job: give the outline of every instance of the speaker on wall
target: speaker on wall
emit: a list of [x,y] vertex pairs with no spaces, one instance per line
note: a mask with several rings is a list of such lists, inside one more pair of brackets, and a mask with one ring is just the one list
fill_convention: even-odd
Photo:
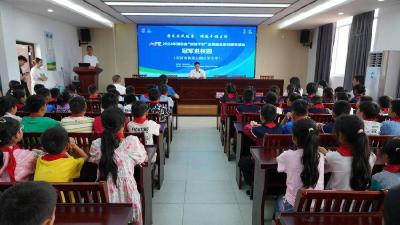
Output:
[[312,41],[310,40],[311,36],[311,31],[309,30],[301,30],[300,33],[300,43],[304,45],[302,46],[309,46],[311,49],[312,45]]
[[80,29],[79,32],[79,42],[80,46],[82,44],[86,44],[90,42],[91,42],[91,37],[90,30],[86,28],[84,29]]

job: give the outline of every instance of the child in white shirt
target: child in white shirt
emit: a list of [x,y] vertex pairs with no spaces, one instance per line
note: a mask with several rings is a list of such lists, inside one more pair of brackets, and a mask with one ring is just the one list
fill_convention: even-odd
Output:
[[296,150],[287,150],[280,154],[277,158],[278,167],[277,172],[284,172],[287,174],[286,185],[287,186],[285,196],[278,199],[275,211],[278,212],[289,212],[294,210],[295,201],[298,190],[302,188],[320,190],[324,190],[324,159],[323,154],[319,153],[318,149],[319,143],[319,134],[315,121],[308,119],[302,119],[295,122],[293,128],[293,137],[292,137],[294,144],[300,147]]
[[159,136],[160,125],[155,122],[155,121],[147,119],[148,111],[148,107],[146,103],[139,102],[135,102],[132,107],[132,114],[134,118],[134,120],[128,123],[127,128],[128,126],[128,131],[134,133],[144,133],[146,144],[147,145],[153,145],[154,143],[153,139],[153,135],[158,136]]
[[132,104],[137,101],[135,96],[132,94],[128,94],[130,95],[126,95],[124,99],[124,103],[123,110],[124,113],[129,113],[129,115],[132,111]]
[[160,99],[161,102],[168,102],[168,107],[171,111],[174,106],[174,102],[171,97],[168,96],[168,89],[167,85],[163,84],[161,84],[160,86],[159,84],[159,89],[161,94]]
[[113,84],[116,88],[116,89],[120,94],[121,95],[125,95],[126,93],[126,88],[123,84],[122,86],[122,79],[120,75],[114,75],[112,78]]
[[359,103],[359,106],[357,111],[356,114],[363,120],[365,133],[368,135],[380,135],[380,133],[381,123],[380,123],[376,121],[378,116],[379,116],[380,110],[379,106],[376,103],[368,101],[364,101]]
[[335,131],[340,145],[337,151],[328,151],[322,147],[320,150],[325,156],[325,172],[331,172],[331,176],[326,189],[333,190],[351,190],[362,191],[368,189],[371,183],[371,177],[372,169],[376,160],[375,154],[370,151],[368,143],[368,138],[364,130],[364,123],[360,118],[354,115],[343,115],[335,119]]

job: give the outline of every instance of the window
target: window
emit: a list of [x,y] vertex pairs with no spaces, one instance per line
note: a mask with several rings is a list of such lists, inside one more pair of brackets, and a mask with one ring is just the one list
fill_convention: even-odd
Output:
[[[337,21],[336,26],[336,30],[333,49],[332,54],[331,68],[330,77],[330,81],[331,87],[343,86],[345,71],[347,56],[348,45],[349,37],[350,30],[353,17],[349,17],[341,20]],[[372,30],[371,49],[371,53],[374,49],[375,35],[376,34],[378,18],[379,13],[379,9],[375,9],[374,16],[373,26]]]
[[332,55],[331,71],[330,76],[330,81],[331,87],[335,87],[344,85],[343,84],[345,71],[347,55],[349,37],[350,29],[353,17],[350,17],[337,21],[336,26],[335,40],[334,43]]

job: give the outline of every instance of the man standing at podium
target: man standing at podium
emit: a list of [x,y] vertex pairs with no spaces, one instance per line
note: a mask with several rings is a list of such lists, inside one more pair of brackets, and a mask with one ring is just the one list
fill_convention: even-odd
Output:
[[85,63],[90,63],[90,67],[94,67],[93,68],[97,67],[99,62],[98,61],[97,57],[94,55],[93,54],[93,47],[89,45],[86,50],[87,50],[87,55],[84,56],[83,61]]
[[200,63],[198,62],[196,62],[194,63],[195,69],[191,70],[190,75],[189,73],[189,78],[196,79],[206,79],[206,75],[204,70],[200,69]]

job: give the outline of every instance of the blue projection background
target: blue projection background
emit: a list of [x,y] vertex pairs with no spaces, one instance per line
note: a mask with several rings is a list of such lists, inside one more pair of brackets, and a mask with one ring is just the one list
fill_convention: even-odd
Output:
[[207,77],[215,77],[219,75],[227,75],[230,77],[239,76],[254,77],[255,69],[256,39],[256,35],[257,31],[255,26],[198,26],[138,25],[139,74],[144,74],[150,77],[157,77],[161,74],[174,75],[178,75],[178,77],[188,77],[189,72],[194,68],[193,64],[197,61],[201,63],[201,68],[206,71]]

